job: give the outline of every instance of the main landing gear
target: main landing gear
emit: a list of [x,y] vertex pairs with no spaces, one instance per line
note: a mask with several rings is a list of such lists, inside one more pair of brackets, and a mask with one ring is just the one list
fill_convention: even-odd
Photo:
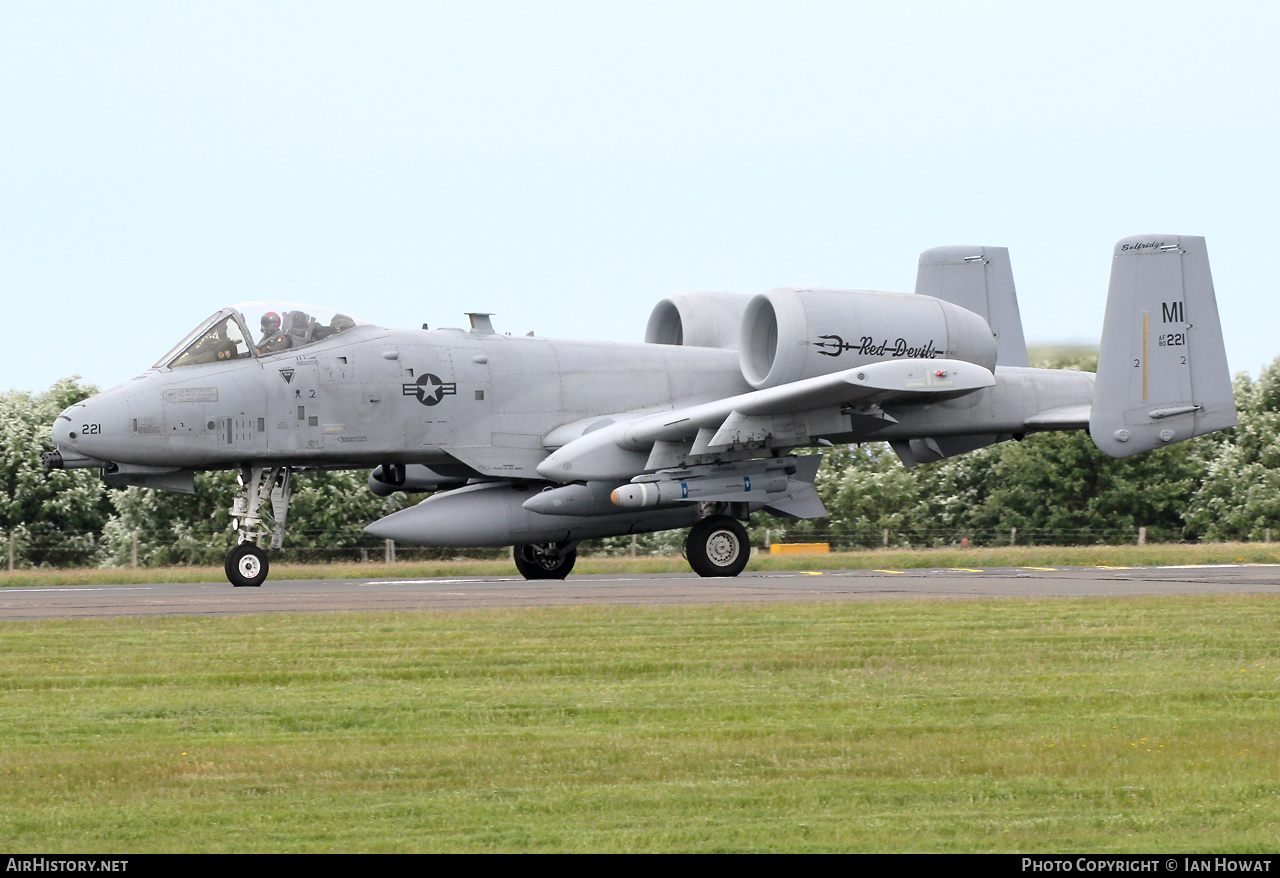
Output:
[[[684,554],[694,572],[703,577],[736,577],[745,569],[751,554],[749,538],[746,528],[739,518],[724,511],[747,514],[745,504],[738,510],[726,504],[708,505],[707,514],[693,525],[685,542]],[[526,580],[565,579],[573,568],[576,560],[576,542],[560,543],[520,544],[513,547],[513,558],[518,571]]]
[[526,580],[543,579],[565,579],[573,568],[576,561],[576,542],[565,543],[525,544],[513,546],[513,557],[518,571]]
[[[276,552],[282,547],[284,531],[291,492],[291,468],[286,466],[265,467],[259,466],[243,466],[238,476],[236,496],[231,509],[232,520],[237,536],[237,544],[229,553],[224,566],[229,583],[236,587],[259,587],[266,580],[269,570],[268,554],[255,543],[264,530],[264,519],[270,522],[271,549]],[[269,500],[269,509],[263,507]]]
[[685,554],[690,565],[697,574],[704,577],[734,577],[742,572],[750,558],[750,544],[746,529],[740,521],[727,515],[713,515],[699,520],[691,529],[685,545]]

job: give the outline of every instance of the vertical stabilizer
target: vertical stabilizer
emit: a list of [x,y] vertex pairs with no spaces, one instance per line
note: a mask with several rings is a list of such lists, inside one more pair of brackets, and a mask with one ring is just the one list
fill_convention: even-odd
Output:
[[1122,239],[1115,247],[1089,431],[1096,446],[1111,457],[1124,457],[1236,425],[1237,418],[1205,243],[1201,236],[1147,235]]
[[997,347],[997,365],[1027,367],[1029,363],[1007,247],[951,246],[925,250],[919,258],[916,292],[952,303],[981,316],[994,333]]

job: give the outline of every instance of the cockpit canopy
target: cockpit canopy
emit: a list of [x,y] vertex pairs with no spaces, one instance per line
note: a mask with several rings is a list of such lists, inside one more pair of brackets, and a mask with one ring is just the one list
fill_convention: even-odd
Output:
[[343,313],[320,307],[290,303],[252,302],[225,308],[204,321],[156,364],[156,368],[172,368],[265,356],[313,344],[366,323]]

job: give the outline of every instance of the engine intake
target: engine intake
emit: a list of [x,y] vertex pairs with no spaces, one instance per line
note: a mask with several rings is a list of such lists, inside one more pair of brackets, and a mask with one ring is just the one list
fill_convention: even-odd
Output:
[[738,344],[742,315],[751,297],[747,294],[724,292],[696,292],[673,295],[661,300],[652,311],[647,325],[645,339],[647,343],[735,349]]

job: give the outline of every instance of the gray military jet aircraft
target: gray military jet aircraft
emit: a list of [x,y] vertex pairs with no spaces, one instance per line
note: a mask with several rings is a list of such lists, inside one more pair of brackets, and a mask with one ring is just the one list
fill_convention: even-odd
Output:
[[1097,374],[1029,368],[1007,250],[993,247],[944,247],[921,254],[915,294],[783,287],[755,296],[692,292],[663,299],[652,312],[643,345],[497,334],[487,314],[471,313],[471,329],[393,330],[308,306],[256,304],[220,310],[139,377],[68,408],[56,421],[45,468],[96,467],[108,483],[191,492],[196,470],[238,468],[241,476],[232,511],[237,540],[226,561],[227,578],[236,586],[258,586],[268,576],[269,556],[256,543],[269,533],[273,550],[282,546],[294,472],[368,467],[373,492],[432,491],[432,497],[367,526],[378,537],[436,546],[514,546],[515,565],[526,578],[562,578],[570,572],[582,539],[690,527],[686,553],[693,569],[703,576],[737,576],[750,555],[744,521],[757,509],[809,519],[827,514],[812,485],[821,456],[792,454],[797,448],[886,439],[906,466],[935,461],[1037,431],[1087,429],[1101,452],[1119,458],[1235,425],[1236,415],[1204,240],[1198,236],[1150,235],[1123,239],[1115,249]]

